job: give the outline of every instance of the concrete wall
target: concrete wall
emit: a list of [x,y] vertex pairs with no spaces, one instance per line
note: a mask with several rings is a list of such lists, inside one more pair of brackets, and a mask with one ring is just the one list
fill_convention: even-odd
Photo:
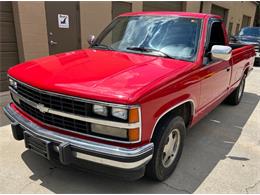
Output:
[[[46,19],[44,2],[13,2],[14,16],[17,38],[19,55],[20,62],[44,56],[49,55]],[[103,1],[99,2],[81,1],[80,4],[80,18],[81,40],[81,44],[82,48],[86,48],[89,46],[87,42],[88,36],[91,34],[97,35],[111,22],[112,18],[112,3]],[[142,11],[143,3],[141,2],[132,2],[132,11]]]
[[[45,8],[44,2],[13,2],[14,16],[18,45],[19,55],[20,61],[23,61],[44,56],[49,55]],[[81,40],[81,44],[82,48],[86,48],[90,45],[87,44],[88,35],[92,34],[97,35],[112,21],[112,3],[108,1],[93,2],[89,1],[80,1],[80,18]],[[238,23],[241,27],[243,14],[251,17],[251,25],[253,25],[254,16],[256,11],[256,4],[252,2],[218,2],[203,2],[203,13],[210,13],[211,9],[212,3],[225,8],[229,10],[227,22],[227,30],[230,21],[233,23],[232,35],[234,34]],[[200,2],[193,2],[189,1],[185,3],[185,11],[192,12],[200,12]],[[132,11],[143,11],[143,2],[139,1],[127,1],[132,3]]]
[[47,34],[46,19],[44,2],[24,2],[20,1],[18,2],[13,2],[14,17],[16,32],[19,55],[20,62],[36,58],[49,55],[48,41]]
[[[81,1],[80,4],[80,8],[81,38],[81,44],[82,48],[86,48],[90,46],[89,45],[87,41],[89,35],[93,34],[93,35],[97,36],[112,20],[112,3],[103,1],[99,2]],[[141,2],[133,1],[135,2],[128,1],[133,4],[132,5],[132,11],[139,12],[137,11],[142,11],[143,7],[143,3]]]
[[80,1],[80,14],[81,32],[82,48],[86,48],[89,46],[87,40],[89,35],[93,34],[97,36],[111,21],[112,17],[112,6],[111,2],[96,2]]
[[238,2],[227,1],[225,2],[221,1],[220,1],[213,2],[204,2],[203,5],[203,12],[206,13],[210,13],[212,4],[228,9],[228,15],[226,28],[228,29],[230,21],[231,22],[233,23],[232,34],[235,34],[236,26],[238,24],[239,24],[241,28],[242,22],[243,15],[245,15],[251,17],[251,26],[253,25],[255,13],[256,11],[256,4],[253,2],[249,2],[243,1],[245,2],[236,1]]
[[189,12],[199,12],[200,10],[200,2],[191,1],[187,1],[186,4],[186,11]]
[[140,2],[137,1],[131,2],[132,4],[132,11],[135,12],[139,12],[143,10],[143,2],[139,1]]

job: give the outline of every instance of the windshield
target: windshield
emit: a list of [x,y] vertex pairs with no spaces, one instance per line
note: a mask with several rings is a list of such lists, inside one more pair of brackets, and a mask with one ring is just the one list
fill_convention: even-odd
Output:
[[260,28],[244,28],[240,31],[239,36],[249,36],[260,37]]
[[156,55],[179,59],[191,61],[195,59],[197,51],[201,25],[201,20],[197,19],[180,17],[144,16],[134,16],[130,17],[120,17],[113,21],[101,34],[94,43],[92,47],[96,47],[129,52],[142,53],[150,55]]

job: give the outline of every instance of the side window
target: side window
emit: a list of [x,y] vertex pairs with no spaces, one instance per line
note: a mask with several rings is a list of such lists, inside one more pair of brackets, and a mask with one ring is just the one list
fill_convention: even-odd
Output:
[[212,27],[211,25],[210,37],[207,49],[207,52],[211,51],[212,46],[215,45],[225,45],[225,39],[223,30],[222,25],[222,23],[220,22],[213,22]]

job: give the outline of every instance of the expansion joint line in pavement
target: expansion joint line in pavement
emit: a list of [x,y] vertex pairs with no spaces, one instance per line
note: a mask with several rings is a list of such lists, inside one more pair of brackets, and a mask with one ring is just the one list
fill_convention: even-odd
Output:
[[259,184],[260,184],[260,180],[257,181],[257,182],[250,186],[245,189],[247,194],[251,192],[248,192],[249,189],[253,189],[254,188]]
[[187,190],[185,189],[180,189],[175,187],[171,185],[166,183],[167,182],[162,182],[163,184],[172,189],[175,190],[184,192],[188,194],[190,194],[192,193]]

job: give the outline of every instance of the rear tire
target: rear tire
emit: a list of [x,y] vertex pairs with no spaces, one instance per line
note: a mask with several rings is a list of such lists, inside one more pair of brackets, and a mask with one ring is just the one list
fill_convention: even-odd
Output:
[[165,119],[162,123],[158,124],[158,128],[156,128],[155,133],[153,138],[154,148],[154,154],[152,160],[148,164],[146,168],[146,175],[151,178],[155,180],[162,181],[169,177],[175,169],[180,158],[182,153],[185,135],[186,135],[186,127],[183,118],[179,116],[173,117],[173,119],[169,117]]
[[228,96],[226,100],[228,104],[233,105],[238,105],[240,103],[244,93],[245,82],[246,80],[246,76],[245,74],[240,82],[239,86]]

